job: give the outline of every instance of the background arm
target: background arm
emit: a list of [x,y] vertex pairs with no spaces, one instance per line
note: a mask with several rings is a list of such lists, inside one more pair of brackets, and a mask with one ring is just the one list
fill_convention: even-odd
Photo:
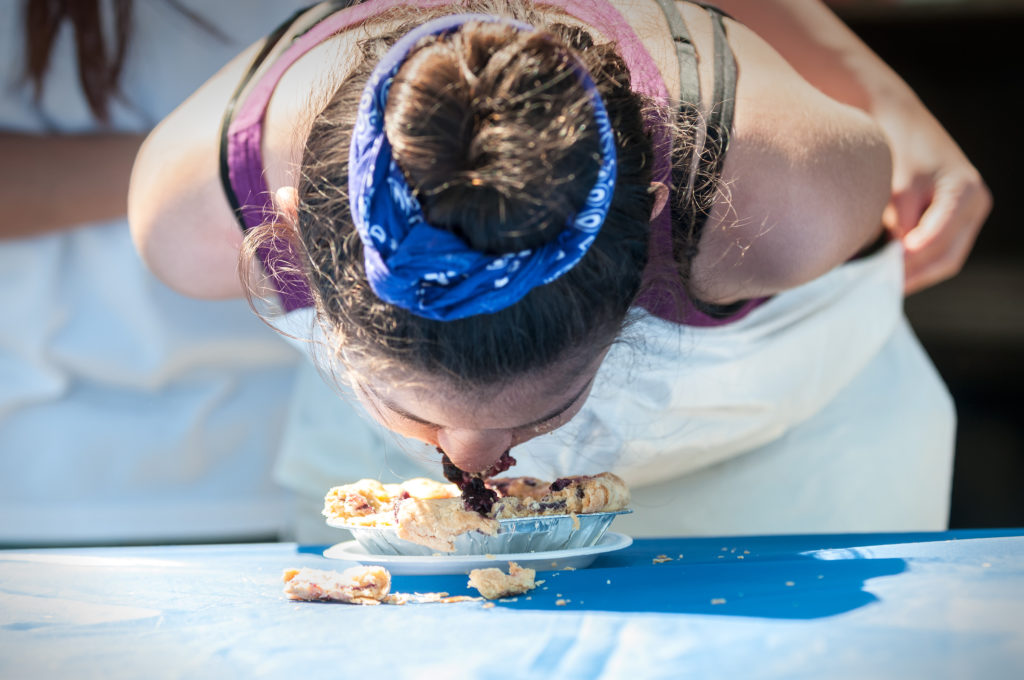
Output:
[[126,215],[129,178],[133,162],[144,136],[139,134],[104,133],[75,135],[44,135],[0,132],[0,166],[4,180],[0,185],[0,202],[4,207],[4,214],[0,224],[0,239],[32,236],[75,227],[93,222],[117,218]]

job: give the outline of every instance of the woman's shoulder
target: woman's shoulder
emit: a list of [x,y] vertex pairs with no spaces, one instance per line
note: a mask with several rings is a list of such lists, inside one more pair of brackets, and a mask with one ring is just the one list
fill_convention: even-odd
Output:
[[[752,28],[726,18],[728,40],[737,64],[734,123],[715,205],[705,227],[691,272],[696,294],[704,300],[721,303],[770,295],[804,283],[839,265],[877,237],[881,227],[881,214],[889,198],[891,166],[887,141],[880,128],[864,112],[836,101],[813,86]],[[695,39],[702,63],[711,62],[707,35],[702,45],[698,28]],[[704,10],[685,2],[687,16],[699,16]],[[710,82],[712,68],[704,67],[701,74],[702,84]]]
[[[881,214],[890,194],[890,162],[887,142],[879,127],[863,112],[828,97],[812,85],[755,30],[725,15],[722,21],[727,41],[736,63],[736,91],[727,93],[734,105],[734,118],[715,205],[701,235],[698,254],[689,269],[695,295],[708,302],[725,303],[767,296],[809,281],[849,258],[879,235]],[[681,103],[680,69],[688,64],[679,60],[664,5],[656,0],[611,0],[611,4],[628,20],[660,72],[672,105]],[[702,102],[691,102],[707,115],[721,103],[712,100],[716,82],[714,25],[711,12],[699,3],[676,1],[675,6],[695,53]]]

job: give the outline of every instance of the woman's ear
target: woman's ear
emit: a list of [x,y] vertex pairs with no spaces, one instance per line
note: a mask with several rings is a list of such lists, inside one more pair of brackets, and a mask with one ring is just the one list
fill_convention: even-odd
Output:
[[291,186],[283,186],[275,191],[273,198],[274,207],[287,223],[293,227],[297,226],[298,197],[296,188]]
[[669,189],[665,183],[655,181],[650,184],[648,191],[654,194],[655,199],[654,204],[652,209],[651,220],[657,218],[667,205],[669,194]]

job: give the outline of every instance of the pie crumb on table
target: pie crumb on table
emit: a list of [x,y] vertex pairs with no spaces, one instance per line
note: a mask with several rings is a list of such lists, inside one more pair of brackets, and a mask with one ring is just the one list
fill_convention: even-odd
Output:
[[468,586],[475,588],[487,599],[491,600],[519,595],[535,588],[538,584],[535,580],[535,570],[521,567],[515,562],[509,562],[509,573],[505,574],[498,568],[475,569],[470,572]]
[[450,603],[478,601],[482,598],[463,595],[453,596],[445,592],[411,593],[390,593],[391,577],[386,568],[378,566],[360,566],[349,568],[342,572],[309,568],[286,569],[283,574],[285,585],[284,592],[290,599],[308,601],[324,601],[366,605],[390,604],[401,605],[412,603]]
[[380,604],[389,594],[391,582],[390,574],[385,568],[377,566],[361,566],[348,568],[342,572],[320,570],[311,568],[289,569],[284,571],[283,578],[285,585],[284,592],[289,598],[297,600],[321,600],[355,604],[374,605]]

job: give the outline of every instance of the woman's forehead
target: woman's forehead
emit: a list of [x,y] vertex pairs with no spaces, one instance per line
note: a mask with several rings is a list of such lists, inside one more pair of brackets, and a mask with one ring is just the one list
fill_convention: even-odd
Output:
[[375,405],[430,423],[445,426],[462,426],[473,425],[475,429],[507,429],[542,420],[575,402],[592,382],[605,353],[576,366],[552,366],[500,384],[481,386],[458,385],[439,377],[409,375],[400,380],[395,373],[362,373],[358,381],[363,389],[375,401]]

